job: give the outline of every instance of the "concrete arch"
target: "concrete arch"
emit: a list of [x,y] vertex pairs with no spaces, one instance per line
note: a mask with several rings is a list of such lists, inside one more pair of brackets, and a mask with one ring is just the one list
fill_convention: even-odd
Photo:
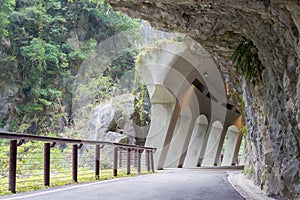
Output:
[[145,86],[151,91],[151,97],[150,95],[152,105],[151,108],[151,124],[148,135],[146,141],[145,146],[152,146],[158,149],[154,155],[154,162],[157,169],[163,168],[164,161],[169,148],[168,144],[169,144],[172,137],[175,126],[179,108],[178,104],[175,97],[167,88],[160,85],[154,85],[150,84]]
[[156,103],[163,104],[174,103],[176,102],[176,98],[173,94],[169,89],[162,85],[158,85],[148,84],[146,85],[149,93],[150,99],[152,104],[158,104]]
[[186,158],[185,158],[183,167],[188,168],[196,167],[200,165],[200,161],[199,159],[201,151],[204,145],[204,141],[206,133],[208,126],[208,121],[206,116],[204,115],[200,115],[196,120],[192,134],[191,139],[189,144],[187,153]]
[[[241,130],[241,129],[243,126],[243,120],[241,115],[234,117],[232,116],[234,115],[229,115],[233,118],[232,119],[227,121],[226,125],[224,126],[224,130],[223,130],[221,139],[219,147],[218,152],[215,163],[217,163],[221,162],[220,157],[221,159],[221,149],[222,149],[225,138],[229,129],[232,130],[232,127],[235,126],[235,130]],[[232,164],[238,164],[238,157],[239,151],[243,136],[243,133],[240,131],[238,131],[237,143],[236,143],[234,152],[234,156]],[[236,112],[233,113],[236,114]]]
[[177,120],[176,125],[167,155],[164,167],[180,167],[180,159],[182,155],[184,147],[184,142],[187,138],[189,134],[189,130],[192,122],[192,113],[190,108],[188,107],[184,107],[181,111],[179,115]]
[[239,135],[240,131],[238,130],[237,126],[233,125],[227,129],[227,142],[226,146],[222,163],[222,166],[230,166],[236,164],[234,158],[235,160],[235,151],[237,147],[238,143]]
[[[155,164],[157,169],[163,168],[165,166],[169,167],[194,166],[200,165],[204,157],[208,165],[214,165],[222,140],[224,133],[220,132],[227,121],[232,121],[235,116],[232,111],[221,105],[226,99],[225,89],[223,79],[217,67],[209,53],[203,49],[200,45],[189,39],[182,42],[176,42],[169,44],[163,44],[153,50],[150,57],[145,53],[142,60],[139,64],[141,75],[148,89],[152,106],[151,109],[151,120],[150,130],[145,145],[150,146],[155,146],[158,150],[154,157]],[[194,142],[194,135],[201,129],[200,139]],[[197,119],[201,113],[205,115],[206,121],[201,117]],[[218,146],[208,151],[213,143]],[[204,77],[203,74],[208,74],[208,77]],[[194,149],[198,142],[198,148]],[[193,150],[189,148],[193,146]],[[215,141],[214,136],[218,141]],[[206,156],[203,155],[206,151]],[[208,123],[214,121],[214,123]]]
[[212,123],[209,129],[208,139],[207,142],[205,150],[205,154],[203,159],[203,163],[202,166],[213,166],[215,165],[215,161],[217,156],[218,150],[220,143],[221,138],[223,129],[223,125],[220,121],[216,121]]
[[[190,73],[192,73],[193,67],[191,66],[185,66],[191,69],[189,73],[183,74],[177,69],[173,68],[178,58],[179,53],[162,49],[158,55],[155,55],[149,60],[140,66],[141,74],[148,89],[152,105],[151,114],[152,112],[151,119],[152,119],[149,133],[146,141],[146,145],[156,147],[158,150],[154,158],[157,168],[162,168],[164,163],[171,163],[174,158],[171,153],[167,154],[171,146],[170,152],[176,153],[176,158],[172,165],[177,167],[183,164],[183,158],[186,153],[192,131],[191,123],[194,123],[196,117],[199,113],[199,102],[194,90],[186,76]],[[167,119],[161,119],[166,122],[163,127],[157,120],[162,117],[161,113],[162,111],[167,112],[164,116],[168,116]],[[175,131],[174,137],[172,132],[175,128],[177,123],[177,129],[183,129],[179,127],[185,126],[184,131],[180,131],[180,135],[175,134],[179,131]],[[180,108],[184,108],[189,109],[189,119],[187,120],[186,112],[184,109],[180,114]],[[154,135],[158,135],[161,134],[160,141],[156,140]],[[158,127],[160,125],[166,131],[161,131]],[[176,45],[172,48],[176,50]],[[186,121],[183,123],[179,123],[182,121]],[[169,108],[166,110],[166,105]],[[179,119],[176,118],[180,115]]]

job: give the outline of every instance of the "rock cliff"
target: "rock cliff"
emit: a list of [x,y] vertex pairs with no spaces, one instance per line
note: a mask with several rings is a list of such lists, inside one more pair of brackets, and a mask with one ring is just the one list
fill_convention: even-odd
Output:
[[[239,91],[243,93],[246,109],[246,122],[248,130],[247,139],[247,170],[261,188],[266,189],[269,194],[281,195],[291,199],[300,199],[300,179],[299,175],[300,151],[300,45],[299,37],[300,25],[300,5],[299,1],[265,0],[228,0],[224,1],[218,0],[160,0],[145,1],[141,0],[108,0],[115,9],[126,13],[132,17],[147,19],[155,27],[162,30],[167,30],[180,32],[190,36],[196,40],[214,56],[221,70],[230,83]],[[247,86],[231,64],[229,58],[233,51],[243,39],[251,40],[258,49],[259,57],[265,69],[262,74],[263,80],[259,84]]]

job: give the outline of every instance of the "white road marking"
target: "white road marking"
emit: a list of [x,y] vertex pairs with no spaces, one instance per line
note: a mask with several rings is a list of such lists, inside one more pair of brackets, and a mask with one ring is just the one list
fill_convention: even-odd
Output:
[[14,197],[10,196],[6,198],[3,199],[8,200],[16,200],[20,199],[33,197],[43,195],[49,194],[62,191],[70,190],[78,188],[85,187],[93,185],[101,184],[104,183],[117,181],[117,180],[130,178],[132,177],[122,177],[124,178],[120,178],[114,179],[106,180],[90,183],[84,183],[80,185],[74,186],[69,186],[71,187],[66,186],[65,188],[55,189],[53,189],[49,191],[38,192],[31,194],[26,195],[22,195],[16,194],[19,196]]

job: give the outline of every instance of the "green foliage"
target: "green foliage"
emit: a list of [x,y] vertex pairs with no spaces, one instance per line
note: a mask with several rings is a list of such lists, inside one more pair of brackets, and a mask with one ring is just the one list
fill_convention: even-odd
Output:
[[10,12],[12,12],[15,5],[15,0],[0,0],[0,6],[1,4],[0,11],[0,39],[4,38],[2,37],[6,37],[10,34],[9,33],[7,29],[9,24],[9,21],[8,16]]
[[123,54],[116,59],[112,61],[111,65],[106,72],[106,74],[108,74],[115,80],[119,80],[125,73],[134,69],[135,67],[135,60],[134,58],[137,54],[137,50],[135,49],[125,49]]
[[119,89],[115,81],[109,76],[100,75],[99,77],[89,79],[89,81],[85,83],[79,84],[75,90],[74,93],[75,98],[73,102],[74,104],[74,111],[76,108],[76,113],[74,119],[77,125],[72,127],[68,130],[69,134],[73,135],[78,132],[83,133],[86,131],[86,124],[90,119],[90,115],[92,111],[95,107],[101,103],[109,101],[111,97],[115,96],[119,93]]
[[14,132],[18,130],[18,125],[16,121],[14,120],[13,120],[9,122],[9,130],[7,131]]
[[239,98],[241,105],[241,111],[244,118],[246,117],[245,104],[244,99],[242,94],[239,94]]
[[[140,126],[145,126],[149,124],[151,120],[150,121],[150,117],[147,112],[145,106],[146,102],[150,103],[150,99],[148,91],[146,86],[142,80],[141,75],[140,66],[138,62],[140,62],[140,60],[137,60],[136,63],[137,63],[135,71],[134,83],[133,94],[135,98],[134,99],[134,111],[131,117],[133,118],[134,123]],[[138,58],[141,57],[140,54]]]
[[250,175],[254,175],[255,174],[255,170],[248,167],[250,166],[246,165],[245,164],[244,169],[242,172],[243,174]]
[[0,123],[0,128],[4,128],[5,124],[6,126],[7,120],[8,119],[3,119]]
[[247,135],[248,131],[247,130],[247,126],[245,125],[241,128],[241,132],[245,135]]
[[[145,171],[140,174],[132,173],[129,175],[124,171],[119,171],[117,177],[113,176],[111,169],[102,170],[99,178],[94,177],[94,170],[90,169],[79,168],[78,181],[79,183],[99,181],[112,179],[126,177],[132,177],[140,175],[151,174],[151,172],[147,172]],[[17,177],[16,184],[17,193],[28,192],[36,190],[48,189],[49,188],[43,185],[43,180],[44,176],[42,175],[42,171],[39,172],[41,174],[22,178]],[[71,180],[72,175],[70,171],[64,171],[60,170],[51,175],[50,186],[51,187],[65,186],[66,185],[75,184]],[[12,193],[6,189],[9,187],[7,185],[8,179],[0,176],[0,196],[8,195],[12,195]],[[79,173],[83,170],[84,174]],[[71,178],[65,178],[69,176]]]
[[146,101],[150,102],[148,91],[145,85],[143,83],[136,91],[134,95],[135,95],[134,104],[134,112],[132,115],[133,120],[135,123],[136,124],[140,126],[145,126],[149,124],[150,122],[150,117],[147,112],[145,107]]
[[[104,75],[93,77],[90,82],[80,85],[77,91],[72,91],[74,79],[83,61],[89,57],[96,57],[95,48],[99,43],[120,32],[139,27],[137,21],[112,10],[109,4],[101,0],[79,0],[75,1],[69,0],[0,0],[0,38],[1,42],[0,49],[0,71],[1,85],[5,86],[12,83],[19,86],[18,94],[12,98],[12,104],[9,116],[0,116],[0,127],[9,126],[9,131],[16,132],[26,132],[43,135],[70,136],[69,132],[60,133],[64,130],[72,129],[72,103],[73,95],[77,95],[90,101],[93,107],[101,101],[105,101],[111,96],[119,92],[115,84],[126,71],[134,68],[134,58],[137,49],[126,48],[121,56],[108,65]],[[42,184],[43,142],[27,142],[18,148],[17,191],[21,192],[44,188]],[[51,186],[70,184],[71,180],[70,166],[66,168],[69,162],[60,162],[69,160],[71,151],[65,145],[58,146],[51,149],[51,159],[58,162],[51,162]],[[2,174],[0,172],[0,195],[7,194],[8,159],[1,159]],[[79,166],[79,182],[95,180],[91,166],[87,166],[88,161]],[[112,178],[112,170],[106,171],[111,165],[101,161],[101,174],[100,179],[107,179]],[[9,151],[8,140],[0,140],[0,158],[8,158]],[[91,153],[80,152],[87,157],[93,158]],[[62,177],[70,176],[70,180],[62,181]],[[92,175],[80,175],[81,172],[87,172]],[[76,101],[81,101],[81,98],[75,98]],[[119,173],[119,177],[126,174]],[[41,178],[41,182],[36,180]]]
[[244,76],[246,81],[249,86],[251,83],[255,85],[258,81],[262,80],[262,72],[264,69],[258,56],[258,50],[250,39],[245,41],[241,42],[234,52],[231,57],[231,59],[235,65],[236,69],[236,71],[241,73],[242,76]]
[[[10,130],[19,131],[25,131],[31,126],[32,122],[37,123],[37,127],[36,131],[43,133],[54,131],[61,127],[70,125],[72,98],[72,86],[74,78],[83,61],[89,56],[95,56],[95,47],[102,41],[118,33],[131,29],[137,28],[139,25],[137,21],[112,10],[109,4],[103,1],[97,0],[80,0],[76,1],[56,0],[0,0],[0,38],[1,42],[0,49],[0,77],[4,84],[16,83],[21,85],[21,89],[15,98],[16,100],[13,109],[14,116],[8,116],[6,121],[10,126]],[[107,79],[102,77],[102,82],[107,81],[107,87],[111,86],[114,87],[114,83],[128,70],[134,67],[133,62],[134,50],[128,49],[129,50],[107,67],[106,74]],[[97,85],[96,80],[92,80],[91,85]],[[102,99],[105,95],[97,90]],[[82,88],[82,90],[91,90],[95,88]],[[114,90],[106,88],[105,91]]]
[[[43,184],[43,165],[44,159],[43,155],[44,143],[35,141],[28,141],[18,147],[17,166],[17,175],[16,186],[17,192],[26,192],[39,189],[43,189],[47,188]],[[50,169],[51,181],[50,183],[51,187],[67,185],[72,183],[72,171],[71,156],[72,148],[69,146],[57,144],[55,148],[51,148],[51,162]],[[86,151],[79,151],[78,180],[79,182],[83,182],[101,180],[105,180],[115,178],[112,172],[111,165],[106,164],[109,162],[112,163],[111,160],[103,160],[105,153],[101,153],[102,160],[100,161],[101,166],[100,177],[95,177],[92,167],[94,164],[94,158],[93,160],[94,151],[84,150]],[[0,154],[1,162],[0,185],[0,196],[12,194],[6,189],[8,188],[9,154],[9,140],[0,140]],[[131,175],[127,175],[125,171],[119,170],[117,178],[120,177],[136,176],[137,174],[133,172]],[[141,172],[144,174],[147,172],[143,171]]]
[[[95,106],[101,102],[102,102],[111,98],[112,96],[113,95],[117,93],[117,86],[113,79],[109,76],[104,76],[102,75],[97,78],[93,78],[89,80],[88,84],[82,84],[78,87],[75,95],[88,101]],[[79,101],[82,99],[77,99],[75,100]]]

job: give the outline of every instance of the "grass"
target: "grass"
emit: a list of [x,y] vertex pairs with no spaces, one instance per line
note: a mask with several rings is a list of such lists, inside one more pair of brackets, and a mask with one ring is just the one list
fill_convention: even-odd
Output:
[[[123,177],[131,177],[136,176],[141,174],[133,172],[129,175],[123,170],[118,171],[118,176],[114,177],[112,173],[112,169],[101,170],[99,179],[96,179],[94,175],[94,170],[86,169],[79,169],[78,174],[78,183],[82,183],[91,182]],[[18,193],[44,189],[49,188],[43,185],[44,176],[42,174],[36,175],[28,177],[17,177],[16,192]],[[72,173],[69,171],[60,171],[62,172],[53,173],[51,174],[50,183],[50,187],[64,186],[72,184],[78,184],[72,181]],[[8,195],[12,194],[8,189],[8,178],[0,176],[0,196]],[[142,171],[141,175],[146,174],[146,171]]]
[[[18,147],[16,191],[18,193],[49,188],[44,186],[43,163],[44,163],[43,152],[44,146],[43,142],[29,141]],[[94,146],[84,145],[85,149],[82,149],[78,154],[78,183],[90,182],[95,181],[123,177],[135,176],[138,175],[133,165],[131,168],[133,173],[127,176],[125,169],[120,167],[118,170],[118,176],[114,177],[112,167],[112,157],[104,150],[101,151],[100,169],[100,177],[97,179],[94,174]],[[50,167],[51,171],[50,176],[50,187],[63,186],[77,183],[72,182],[72,145],[61,146],[57,145],[53,148],[51,148],[51,163]],[[13,194],[8,190],[9,152],[9,140],[0,140],[0,196]],[[141,174],[146,174],[143,170]],[[126,166],[124,161],[123,166]]]

